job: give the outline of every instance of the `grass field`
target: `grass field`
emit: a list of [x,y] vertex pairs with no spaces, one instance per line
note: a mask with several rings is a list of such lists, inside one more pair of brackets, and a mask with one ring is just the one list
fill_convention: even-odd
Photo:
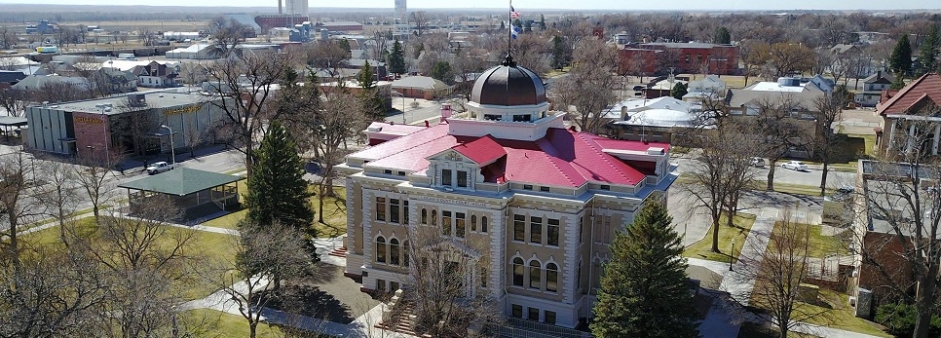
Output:
[[[240,316],[209,309],[202,309],[183,312],[178,316],[183,331],[188,333],[187,337],[211,338],[234,337],[244,337],[248,336],[249,330],[249,326],[246,320]],[[285,336],[279,328],[264,323],[260,323],[257,328],[257,338],[273,338]]]
[[[849,250],[843,243],[839,237],[831,236],[824,236],[822,233],[822,226],[800,223],[792,223],[796,226],[801,227],[801,232],[806,227],[809,232],[808,257],[821,258],[832,255],[849,255]],[[778,234],[782,231],[782,222],[776,222],[773,233]],[[773,246],[773,243],[768,244]]]
[[[738,213],[733,220],[734,227],[726,226],[727,216],[723,215],[720,217],[719,234],[719,248],[722,253],[716,253],[711,251],[713,234],[714,227],[710,227],[706,234],[705,238],[692,244],[685,249],[683,255],[689,257],[724,262],[728,262],[732,259],[737,259],[742,250],[746,238],[756,218],[755,214]],[[728,250],[734,238],[734,245],[733,256],[729,255]]]
[[[347,217],[346,210],[346,193],[345,188],[337,187],[333,187],[336,197],[325,197],[324,200],[323,210],[320,210],[319,201],[319,196],[314,196],[310,201],[315,214],[315,220],[312,225],[317,230],[319,237],[336,237],[346,232]],[[229,229],[236,229],[239,222],[247,216],[247,209],[243,209],[203,223],[204,226],[218,227]],[[244,180],[238,182],[238,189],[244,195],[248,190]],[[313,185],[309,188],[317,194],[317,186]],[[323,223],[319,222],[319,217],[323,214]]]
[[[231,261],[235,254],[234,237],[228,235],[191,230],[174,227],[168,227],[157,240],[157,247],[164,250],[170,249],[175,243],[174,239],[182,235],[189,235],[193,236],[183,248],[183,254],[205,262],[226,261]],[[218,286],[195,274],[182,273],[182,278],[175,281],[175,288],[181,291],[182,297],[187,300],[203,298],[216,290]],[[64,245],[61,240],[59,227],[53,227],[44,230],[26,235],[22,237],[23,242],[34,246],[51,247]],[[106,246],[102,235],[92,216],[78,220],[74,225],[75,233],[91,240],[94,247],[101,248]]]
[[[884,332],[879,324],[860,318],[856,317],[854,308],[848,304],[848,295],[820,287],[817,299],[813,304],[802,302],[797,302],[792,315],[794,320],[849,331],[881,337],[893,337]],[[755,335],[752,337],[766,337],[762,335]],[[753,299],[751,304],[759,304]],[[739,337],[744,337],[740,333]]]

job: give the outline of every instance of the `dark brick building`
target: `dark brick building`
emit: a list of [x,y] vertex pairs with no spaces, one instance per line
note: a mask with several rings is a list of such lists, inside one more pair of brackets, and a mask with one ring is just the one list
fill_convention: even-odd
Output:
[[644,44],[628,45],[619,51],[620,73],[625,74],[661,75],[669,72],[669,67],[674,67],[674,74],[687,73],[701,73],[705,66],[708,74],[733,75],[738,71],[738,47],[731,45],[720,45],[701,43],[648,43]]

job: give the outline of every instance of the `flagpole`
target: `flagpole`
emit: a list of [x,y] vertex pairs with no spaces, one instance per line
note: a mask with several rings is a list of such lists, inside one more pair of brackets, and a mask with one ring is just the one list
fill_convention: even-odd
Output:
[[511,57],[511,52],[512,34],[513,30],[512,11],[513,11],[512,0],[509,0],[508,19],[508,41],[507,58]]

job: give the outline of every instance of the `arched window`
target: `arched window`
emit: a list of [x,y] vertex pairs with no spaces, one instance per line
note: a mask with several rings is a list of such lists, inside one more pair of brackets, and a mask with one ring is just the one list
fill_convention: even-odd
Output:
[[381,263],[386,263],[386,242],[384,237],[381,236],[376,239],[376,262]]
[[513,261],[513,285],[518,286],[524,286],[524,262],[522,258],[517,257]]
[[410,263],[409,248],[409,243],[407,240],[403,242],[403,264],[405,267],[409,267]]
[[421,224],[427,225],[428,224],[427,219],[427,210],[423,208],[421,211]]
[[476,232],[477,230],[477,216],[475,215],[471,215],[470,221],[471,223],[471,230],[472,232]]
[[481,232],[486,233],[488,232],[488,219],[486,216],[482,216],[481,219]]
[[542,284],[540,283],[541,277],[541,265],[538,261],[534,260],[529,263],[529,288],[540,289]]
[[432,210],[431,213],[431,225],[437,225],[437,214],[436,210]]
[[399,240],[392,238],[394,239],[390,239],[389,244],[390,251],[389,252],[389,258],[390,264],[395,265],[400,265],[400,259]]
[[558,289],[558,268],[556,264],[552,263],[548,263],[546,266],[546,290],[552,292],[556,292]]

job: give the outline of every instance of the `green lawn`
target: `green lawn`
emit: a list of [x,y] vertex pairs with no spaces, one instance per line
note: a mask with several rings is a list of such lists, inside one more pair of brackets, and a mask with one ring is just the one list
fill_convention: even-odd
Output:
[[[188,334],[182,336],[191,337],[209,338],[240,337],[247,337],[249,334],[249,326],[246,320],[240,316],[209,309],[200,309],[183,312],[177,317],[181,324],[181,330]],[[279,328],[264,323],[260,323],[257,328],[257,337],[262,338],[266,338],[285,337]]]
[[713,231],[714,227],[710,227],[704,238],[687,247],[684,251],[684,256],[722,262],[729,262],[730,258],[728,251],[733,239],[734,239],[734,259],[737,259],[742,250],[746,238],[756,218],[755,214],[738,213],[733,221],[734,227],[726,226],[727,216],[723,215],[720,219],[719,232],[719,248],[722,253],[716,253],[711,251],[712,245]]
[[[808,257],[823,258],[832,255],[849,255],[849,251],[846,245],[842,242],[840,238],[835,236],[826,236],[822,235],[822,226],[800,223],[793,223],[799,227],[809,228]],[[773,232],[778,234],[781,230],[781,222],[776,222]]]
[[[774,191],[783,193],[799,195],[820,196],[820,190],[819,186],[804,185],[774,182]],[[836,190],[832,188],[827,188],[826,190],[828,194],[832,193]],[[763,181],[761,187],[764,188],[765,184]]]
[[[319,210],[319,196],[315,196],[310,200],[312,208],[315,212],[315,220],[312,225],[317,230],[319,237],[335,237],[344,234],[346,231],[347,220],[346,207],[346,193],[345,188],[339,187],[332,187],[337,197],[325,197],[324,202],[324,210]],[[229,229],[236,229],[239,222],[247,216],[247,209],[243,209],[208,221],[203,223],[204,226],[217,227]],[[248,190],[244,180],[238,183],[239,192],[244,195]],[[310,188],[313,192],[318,193],[317,185],[311,185]],[[323,213],[323,223],[319,222],[319,215]]]
[[854,308],[848,304],[848,295],[821,288],[819,297],[817,304],[798,303],[795,311],[802,311],[805,313],[822,313],[803,320],[809,323],[882,337],[893,337],[884,332],[879,324],[855,316]]
[[[176,243],[172,239],[183,233],[192,233],[193,237],[183,248],[183,254],[193,257],[199,261],[208,262],[231,261],[235,255],[235,247],[232,242],[234,237],[228,235],[170,227],[159,240],[157,245],[168,249]],[[217,285],[194,273],[186,273],[184,278],[176,281],[176,286],[181,292],[182,297],[187,300],[202,298],[217,290]],[[23,236],[22,241],[31,245],[46,247],[63,245],[60,236],[60,230],[57,226]],[[102,240],[93,216],[77,220],[74,225],[75,232],[81,236],[86,236],[94,242]]]

